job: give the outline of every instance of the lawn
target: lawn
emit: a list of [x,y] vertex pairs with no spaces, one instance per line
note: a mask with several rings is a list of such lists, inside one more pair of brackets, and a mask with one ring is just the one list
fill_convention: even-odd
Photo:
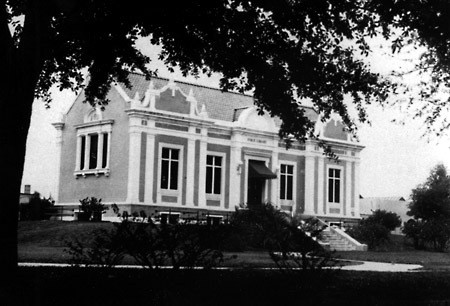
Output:
[[336,257],[346,259],[365,261],[372,261],[392,263],[417,264],[424,266],[423,270],[443,270],[450,271],[450,252],[440,252],[420,250],[415,250],[405,238],[404,236],[398,235],[391,235],[391,240],[378,251],[359,252],[355,251],[336,252]]
[[[78,268],[19,267],[19,282],[9,288],[5,287],[11,295],[5,296],[0,289],[0,299],[3,305],[130,305],[134,304],[157,305],[282,305],[290,304],[315,305],[345,304],[350,305],[448,305],[450,301],[450,273],[448,269],[448,253],[419,252],[407,248],[399,250],[393,247],[386,252],[342,252],[335,254],[343,258],[392,262],[420,263],[428,268],[428,272],[400,273],[345,271],[340,270],[302,271],[255,270],[246,268],[271,266],[271,261],[265,252],[253,252],[237,253],[238,257],[229,265],[243,268],[236,270],[161,270],[155,271],[136,269]],[[41,221],[37,222],[19,222],[19,261],[67,262],[69,258],[64,251],[66,240],[76,237],[88,240],[90,231],[100,227],[112,227],[111,223],[87,223],[52,221]],[[15,300],[8,300],[12,295]]]
[[[72,257],[65,251],[67,248],[67,242],[75,238],[85,242],[92,240],[92,231],[101,228],[112,229],[114,225],[109,222],[102,222],[98,223],[90,222],[41,221],[20,221],[18,231],[18,250],[19,262],[37,262],[60,263],[68,263]],[[224,252],[224,262],[220,265],[224,266],[238,268],[256,268],[277,267],[266,251],[247,251],[245,252]],[[137,263],[133,258],[126,256],[121,264],[132,265]],[[342,266],[350,263],[342,260],[339,264]],[[359,264],[353,262],[350,264]]]

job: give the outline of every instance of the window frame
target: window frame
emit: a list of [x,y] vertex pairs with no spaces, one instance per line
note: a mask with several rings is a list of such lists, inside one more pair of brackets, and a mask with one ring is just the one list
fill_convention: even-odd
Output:
[[[343,166],[333,165],[327,165],[326,168],[326,192],[327,214],[336,215],[341,215],[343,214],[344,192],[344,181],[345,177],[344,168]],[[340,170],[339,183],[340,181],[339,188],[339,202],[330,202],[329,195],[330,188],[329,179],[330,181],[329,170],[331,169],[336,170]],[[338,213],[333,213],[329,211],[332,209],[338,209],[341,211]],[[333,195],[333,199],[335,199],[335,192]],[[333,183],[334,183],[336,178],[333,178]]]
[[[278,175],[278,182],[277,197],[280,205],[291,206],[293,206],[296,200],[297,196],[297,163],[292,161],[280,160],[278,166],[279,166]],[[282,172],[281,174],[282,165],[291,166],[293,167],[292,180],[292,198],[291,200],[285,199],[281,199],[281,180]],[[287,192],[287,187],[286,189],[286,194]]]
[[[74,175],[77,179],[79,176],[94,175],[98,176],[102,174],[109,177],[110,173],[110,156],[111,146],[112,128],[113,120],[99,120],[77,125],[75,126],[76,132],[76,150]],[[90,161],[91,149],[90,144],[92,135],[97,135],[96,166],[91,168]],[[107,135],[106,154],[105,153],[105,147],[104,143],[105,137],[104,135]],[[84,150],[82,150],[82,137],[84,137]],[[106,164],[104,158],[106,156]],[[80,169],[82,165],[84,169]]]
[[[158,148],[158,169],[157,188],[159,196],[159,202],[167,204],[173,204],[180,205],[182,200],[183,184],[182,186],[183,181],[182,179],[184,176],[183,169],[184,171],[184,146],[175,144],[167,143],[160,142]],[[177,188],[176,190],[172,189],[165,189],[161,188],[162,170],[162,154],[163,148],[174,149],[179,150],[178,163],[178,169]],[[173,196],[177,197],[177,202],[162,202],[162,196]]]
[[[206,174],[208,165],[207,166],[207,161],[206,159],[205,162],[205,186],[203,186],[203,191],[205,194],[206,200],[209,200],[220,201],[222,206],[224,201],[225,189],[225,183],[226,161],[226,153],[213,151],[207,151],[205,157],[207,159],[208,156],[220,157],[222,158],[220,182],[220,188],[221,192],[220,194],[208,193],[206,191],[207,178]],[[214,187],[214,181],[213,183],[212,181],[213,185]]]

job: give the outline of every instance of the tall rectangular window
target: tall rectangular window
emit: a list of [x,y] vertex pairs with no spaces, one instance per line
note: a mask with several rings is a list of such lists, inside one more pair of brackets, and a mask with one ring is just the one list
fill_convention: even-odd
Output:
[[341,197],[341,169],[329,168],[328,171],[328,202],[331,203],[340,203]]
[[281,164],[280,167],[280,199],[283,200],[292,200],[293,198],[293,185],[294,171],[294,167],[293,165]]
[[222,157],[220,156],[207,155],[206,166],[206,188],[205,190],[207,194],[221,194],[221,187],[222,165]]
[[[79,166],[78,170],[84,170],[103,169],[107,167],[108,163],[108,153],[109,145],[108,140],[109,138],[108,133],[96,133],[81,136],[79,155]],[[100,141],[103,140],[103,143]],[[85,151],[88,150],[88,152]]]
[[84,162],[85,156],[86,140],[86,136],[81,136],[81,141],[80,158],[80,169],[78,170],[83,170],[85,165],[85,160]]
[[96,169],[97,167],[98,155],[97,157],[98,151],[98,134],[91,134],[90,136],[89,134],[90,142],[89,162],[89,169]]
[[161,189],[174,190],[178,190],[179,154],[180,149],[166,148],[162,148],[161,171]]
[[107,161],[108,155],[108,134],[106,133],[104,133],[102,134],[103,138],[103,142],[102,159],[102,163],[101,167],[105,169],[108,164],[108,159]]

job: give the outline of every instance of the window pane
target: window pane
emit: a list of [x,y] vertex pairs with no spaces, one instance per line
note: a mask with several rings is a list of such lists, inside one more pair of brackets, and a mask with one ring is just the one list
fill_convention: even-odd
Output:
[[285,192],[286,194],[285,188],[286,190],[285,183],[286,177],[285,175],[281,175],[280,178],[280,199],[284,200],[285,198]]
[[98,136],[97,134],[93,134],[89,136],[90,138],[90,146],[89,165],[89,169],[95,169],[97,166],[97,162],[98,142]]
[[281,173],[286,173],[286,165],[282,164],[281,167]]
[[101,167],[104,168],[106,168],[107,164],[108,152],[108,134],[106,133],[104,134],[103,135],[103,150],[102,163]]
[[212,167],[206,167],[206,187],[205,192],[210,194],[211,192],[212,194]]
[[286,199],[288,200],[292,200],[293,198],[293,176],[287,176],[287,190]]
[[213,165],[213,156],[209,155],[207,157],[207,165]]
[[177,149],[171,149],[171,155],[172,153],[171,159],[174,160],[178,160],[179,158],[179,150]]
[[220,194],[221,180],[221,168],[217,167],[215,168],[214,179],[214,194]]
[[337,169],[335,169],[335,176],[336,178],[340,178],[340,174],[341,170]]
[[222,162],[222,157],[216,156],[215,159],[215,165],[217,166],[221,166]]
[[288,165],[287,168],[287,173],[289,174],[293,174],[293,166],[292,165]]
[[328,172],[328,174],[329,178],[335,177],[334,176],[334,174],[333,169],[330,168]]
[[339,180],[335,180],[335,197],[334,201],[335,203],[339,203],[340,201],[340,182]]
[[162,148],[162,158],[169,158],[169,153],[170,149],[168,148]]
[[169,166],[169,162],[166,160],[162,160],[161,167],[161,188],[164,189],[168,189],[168,182]]
[[[179,189],[178,188],[178,162],[174,161],[171,162],[170,173],[170,189],[175,190]],[[177,149],[176,151],[178,151]]]
[[333,202],[333,192],[334,194],[333,189],[333,179],[329,179],[328,182],[328,202]]
[[85,152],[86,138],[85,136],[81,136],[81,142],[80,159],[80,170],[83,170],[84,168],[85,160]]

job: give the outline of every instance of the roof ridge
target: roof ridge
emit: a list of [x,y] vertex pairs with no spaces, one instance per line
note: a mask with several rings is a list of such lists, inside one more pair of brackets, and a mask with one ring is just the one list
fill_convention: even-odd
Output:
[[[205,88],[207,89],[211,89],[219,91],[223,93],[230,93],[247,97],[253,98],[253,95],[246,94],[238,92],[230,91],[223,91],[219,88],[211,86],[200,84],[196,84],[185,81],[182,81],[174,78],[174,81],[177,83]],[[158,76],[153,76],[150,78],[155,78],[157,79],[169,81],[170,79],[171,78],[167,78]],[[145,74],[141,72],[131,71],[130,72],[130,73],[142,76],[145,76]]]

